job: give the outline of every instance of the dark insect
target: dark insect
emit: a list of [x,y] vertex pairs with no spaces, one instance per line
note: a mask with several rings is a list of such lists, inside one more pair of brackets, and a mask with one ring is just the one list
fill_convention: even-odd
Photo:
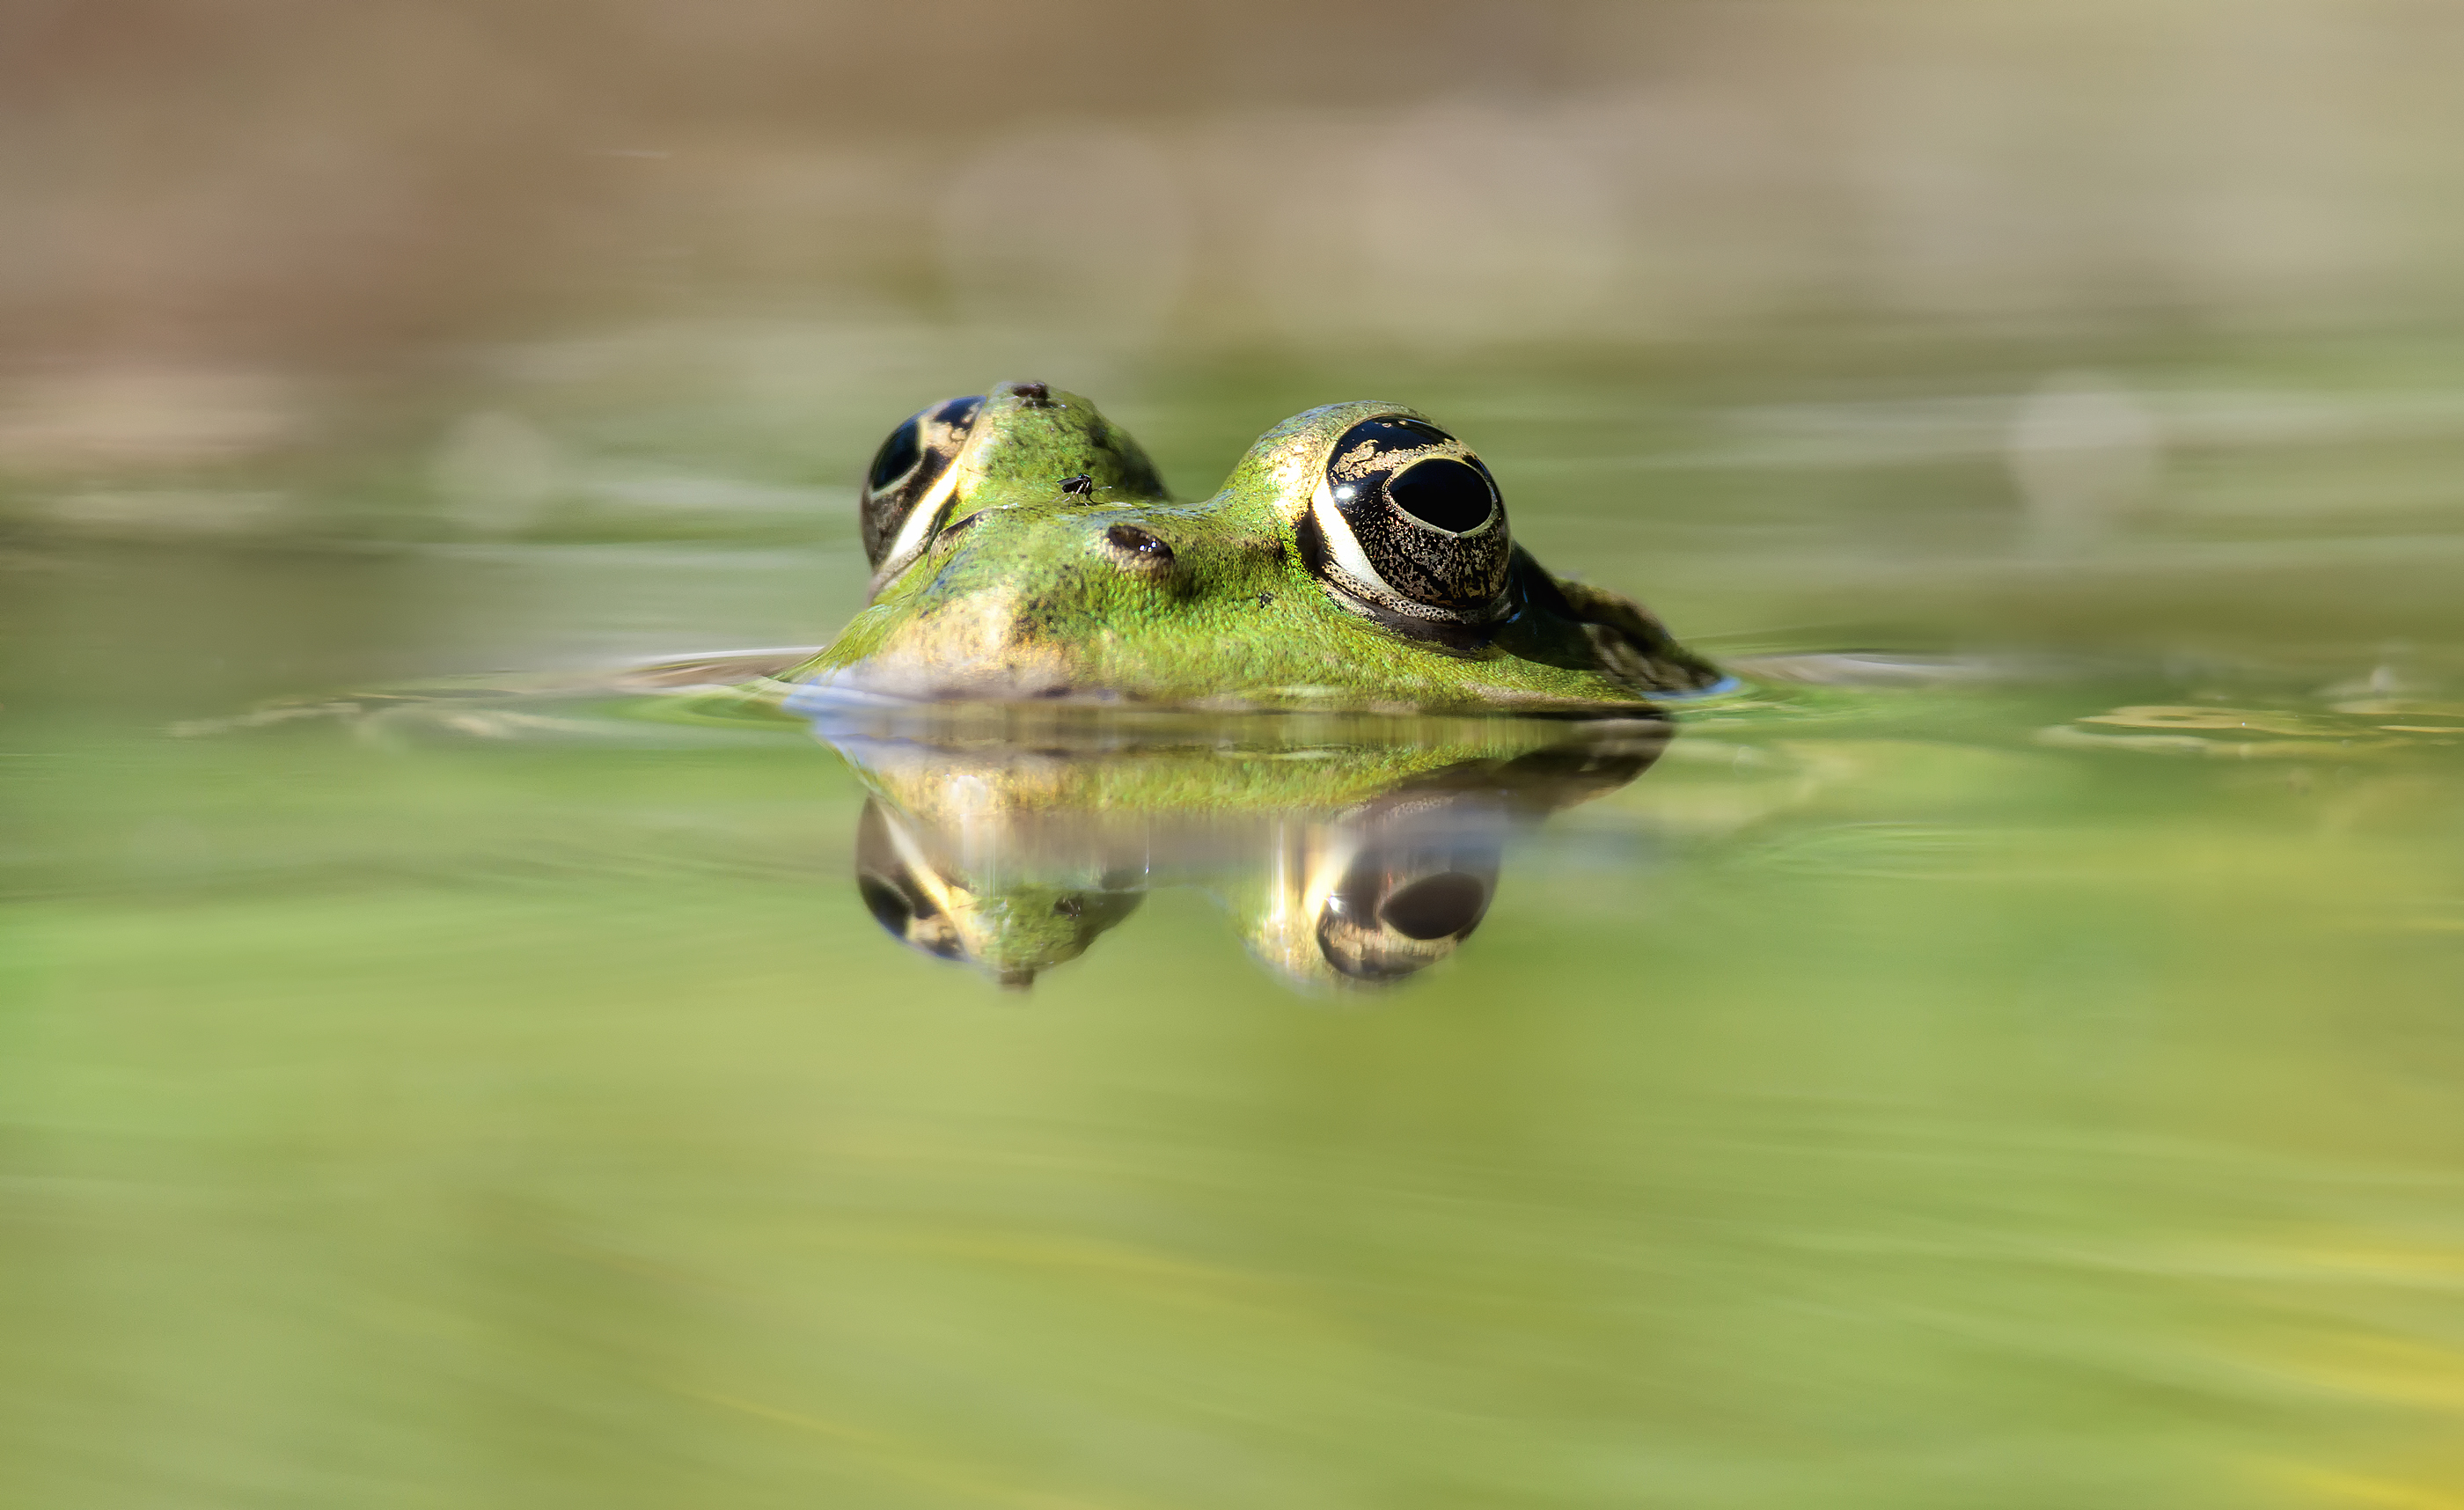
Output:
[[1063,493],[1083,497],[1091,496],[1095,486],[1090,474],[1081,473],[1062,481],[1060,487]]

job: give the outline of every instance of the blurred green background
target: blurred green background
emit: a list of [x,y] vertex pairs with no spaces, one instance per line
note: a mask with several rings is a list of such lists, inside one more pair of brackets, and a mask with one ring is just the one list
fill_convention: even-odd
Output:
[[[0,15],[0,1501],[31,1505],[1749,1506],[2464,1506],[2464,799],[2453,743],[2464,637],[2464,11],[2421,0],[1746,4],[881,4],[23,2]],[[1201,496],[1259,430],[1305,405],[1375,394],[1424,408],[1482,449],[1540,559],[1636,594],[1715,651],[1879,648],[1977,657],[1991,677],[1685,729],[1659,769],[1526,843],[1462,955],[1387,998],[1317,1002],[1277,987],[1201,892],[1166,891],[1022,1000],[884,938],[849,885],[856,782],[804,736],[385,745],[308,723],[209,738],[168,732],[276,695],[827,637],[862,593],[852,483],[881,435],[921,404],[1016,377],[1089,393]]]

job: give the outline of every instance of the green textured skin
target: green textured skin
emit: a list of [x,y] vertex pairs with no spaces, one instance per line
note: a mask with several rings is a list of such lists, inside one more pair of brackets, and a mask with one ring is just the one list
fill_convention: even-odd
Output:
[[[1696,690],[1717,680],[1718,671],[1682,649],[1639,607],[1613,595],[1558,582],[1518,552],[1538,599],[1468,644],[1443,646],[1393,629],[1334,598],[1306,568],[1298,537],[1332,443],[1355,422],[1381,415],[1421,416],[1406,406],[1364,401],[1309,410],[1262,435],[1213,498],[1184,505],[1148,494],[1143,453],[1082,398],[1054,390],[1041,407],[1020,402],[1017,385],[1002,385],[979,418],[948,520],[976,516],[968,529],[942,532],[912,561],[876,583],[875,597],[830,646],[777,681],[917,700],[1085,700],[1197,709],[1352,709],[1386,711],[1597,711],[1647,708],[1655,696]],[[1172,548],[1165,566],[1107,544],[1107,532],[1123,524],[1145,530]],[[1084,471],[1098,481],[1092,499],[1062,493],[1059,481]],[[1599,648],[1604,632],[1621,647],[1615,662]]]
[[[1036,384],[1001,383],[988,392],[966,447],[952,469],[958,474],[940,529],[985,510],[1067,499],[1074,505],[1164,502],[1168,498],[1152,463],[1133,437],[1082,398],[1055,390],[1039,397]],[[1061,481],[1083,474],[1089,477],[1092,492],[1081,498],[1060,492]],[[906,573],[893,567],[893,580],[904,580]]]

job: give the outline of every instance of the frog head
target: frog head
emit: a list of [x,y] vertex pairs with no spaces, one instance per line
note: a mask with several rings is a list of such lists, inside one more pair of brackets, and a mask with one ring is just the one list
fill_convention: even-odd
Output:
[[1265,432],[1210,499],[1179,504],[1165,497],[1142,450],[1083,399],[1038,384],[1004,384],[984,400],[951,400],[906,422],[883,448],[864,494],[864,536],[876,566],[871,601],[829,647],[781,676],[790,709],[812,711],[853,699],[1093,702],[1199,710],[1345,710],[1399,712],[1631,713],[1660,699],[1708,690],[1723,679],[1630,599],[1554,577],[1513,542],[1503,494],[1485,462],[1463,442],[1407,405],[1365,401],[1314,408]]

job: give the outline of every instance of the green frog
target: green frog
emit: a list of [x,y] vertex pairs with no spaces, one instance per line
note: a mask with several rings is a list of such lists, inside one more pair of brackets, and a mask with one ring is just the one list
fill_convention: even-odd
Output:
[[1469,447],[1414,408],[1359,401],[1311,409],[1266,431],[1208,500],[1174,502],[1137,443],[1083,398],[1033,382],[933,405],[899,426],[876,454],[860,498],[862,537],[874,570],[866,605],[828,647],[766,678],[758,690],[802,714],[860,703],[1062,701],[1208,711],[1320,710],[1429,713],[1629,714],[1727,686],[1722,670],[1680,646],[1656,618],[1626,597],[1551,575],[1513,541],[1502,493],[1488,468]]

